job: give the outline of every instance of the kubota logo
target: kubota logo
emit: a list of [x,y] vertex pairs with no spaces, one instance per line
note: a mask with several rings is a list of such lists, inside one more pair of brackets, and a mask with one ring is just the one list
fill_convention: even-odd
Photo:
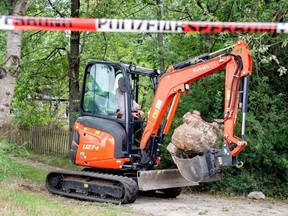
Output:
[[200,71],[208,70],[210,67],[207,65],[203,65],[205,66],[200,66],[192,70],[192,72],[202,72]]

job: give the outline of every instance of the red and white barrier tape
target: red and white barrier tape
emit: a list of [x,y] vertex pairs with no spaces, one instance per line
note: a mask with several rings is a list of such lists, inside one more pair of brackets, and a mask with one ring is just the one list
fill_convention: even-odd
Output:
[[192,22],[170,21],[144,20],[134,20],[112,19],[102,19],[80,18],[58,18],[36,17],[0,16],[0,29],[7,30],[38,30],[57,31],[55,30],[63,31],[67,30],[76,31],[106,32],[159,32],[172,33],[195,32],[211,33],[230,32],[236,32],[255,33],[259,32],[282,33],[288,33],[288,23],[271,23],[225,22]]

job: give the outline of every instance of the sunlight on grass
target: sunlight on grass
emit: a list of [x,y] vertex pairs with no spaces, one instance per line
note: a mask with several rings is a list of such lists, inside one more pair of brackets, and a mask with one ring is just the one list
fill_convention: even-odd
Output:
[[25,144],[21,145],[10,143],[6,140],[0,140],[0,149],[2,150],[2,154],[4,151],[6,155],[11,155],[13,156],[26,158],[43,163],[49,165],[63,168],[68,169],[77,170],[81,170],[82,168],[71,163],[70,159],[67,154],[67,156],[51,154],[46,154],[40,153],[36,151],[30,150],[25,148]]
[[16,146],[5,141],[0,141],[0,215],[10,216],[15,215],[19,216],[34,215],[44,216],[51,215],[55,216],[59,215],[73,215],[77,216],[82,215],[118,216],[131,215],[129,205],[121,206],[118,206],[110,204],[104,204],[92,202],[81,201],[69,198],[66,198],[50,194],[45,188],[45,181],[48,170],[42,167],[38,167],[37,163],[33,165],[33,161],[27,163],[21,162],[10,156],[11,155],[33,159],[45,163],[51,164],[55,166],[57,165],[65,167],[68,161],[68,158],[53,156],[42,155],[28,151],[24,148],[20,146]]
[[47,171],[40,168],[31,166],[17,161],[16,160],[5,155],[1,149],[0,152],[0,181],[6,179],[10,177],[21,177],[25,179],[29,179],[39,183],[44,183],[47,173]]

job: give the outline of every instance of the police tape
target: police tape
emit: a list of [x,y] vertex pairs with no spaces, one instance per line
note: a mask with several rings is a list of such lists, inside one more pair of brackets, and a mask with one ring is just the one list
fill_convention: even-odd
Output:
[[288,33],[288,23],[240,22],[188,22],[176,21],[142,20],[107,19],[77,18],[59,18],[37,17],[2,16],[0,16],[0,29],[7,30],[33,30],[56,31],[63,31],[67,30],[74,31],[103,32],[155,32],[172,33],[195,32],[210,33],[231,32],[254,33],[260,32],[281,33]]

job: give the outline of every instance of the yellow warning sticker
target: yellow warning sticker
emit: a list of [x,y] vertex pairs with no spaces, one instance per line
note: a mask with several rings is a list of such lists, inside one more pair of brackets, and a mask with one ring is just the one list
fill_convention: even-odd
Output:
[[84,188],[88,188],[89,185],[85,183],[84,184]]
[[232,90],[227,90],[226,93],[226,100],[229,100],[230,99],[231,91]]
[[152,118],[156,119],[157,118],[159,114],[159,110],[157,109],[155,109],[153,113]]
[[99,130],[95,130],[95,134],[98,135],[100,134],[100,131]]

